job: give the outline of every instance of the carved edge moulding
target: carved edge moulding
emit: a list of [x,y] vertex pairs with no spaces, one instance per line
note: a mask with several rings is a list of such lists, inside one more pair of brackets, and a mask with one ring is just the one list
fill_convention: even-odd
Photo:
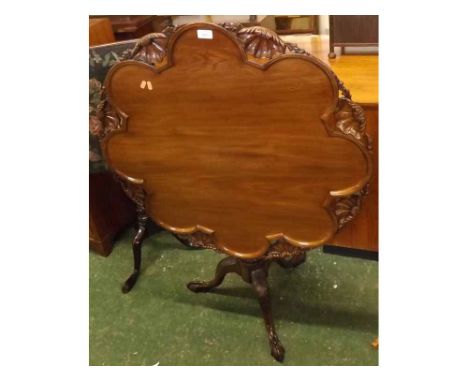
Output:
[[[166,225],[156,219],[155,222],[174,234],[183,242],[189,246],[212,249],[249,260],[272,259],[301,255],[307,250],[324,244],[335,233],[354,218],[360,211],[363,199],[368,192],[372,168],[371,154],[372,148],[371,140],[366,131],[366,119],[362,107],[352,101],[351,93],[327,65],[295,44],[282,41],[276,33],[268,29],[258,26],[243,28],[240,24],[228,23],[220,24],[196,23],[184,25],[167,27],[162,33],[154,33],[146,35],[137,42],[134,48],[126,58],[126,62],[140,62],[151,67],[159,73],[172,66],[171,57],[172,48],[181,34],[188,29],[197,28],[218,30],[234,40],[243,54],[243,62],[264,71],[275,62],[288,57],[300,57],[315,64],[327,74],[336,94],[335,110],[321,117],[329,136],[339,137],[351,141],[361,150],[367,161],[368,174],[361,184],[339,192],[331,192],[324,205],[335,226],[335,231],[318,243],[311,245],[298,242],[282,234],[275,235],[266,238],[270,244],[265,250],[250,257],[241,256],[217,245],[216,236],[213,230],[207,227],[198,226],[181,230]],[[98,108],[98,115],[103,125],[102,133],[100,137],[104,155],[106,159],[106,142],[115,134],[125,132],[127,116],[108,101],[105,87],[103,87],[102,100]],[[130,177],[113,168],[120,181],[125,192],[136,204],[138,209],[144,211],[145,199],[144,180]]]

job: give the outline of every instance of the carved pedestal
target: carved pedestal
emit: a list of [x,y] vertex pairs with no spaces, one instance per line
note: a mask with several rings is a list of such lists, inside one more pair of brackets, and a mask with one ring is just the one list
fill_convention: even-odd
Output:
[[207,292],[220,285],[227,273],[236,273],[241,276],[244,281],[251,284],[257,296],[262,312],[271,349],[271,354],[277,361],[282,362],[284,358],[285,350],[280,341],[276,332],[272,316],[267,279],[270,260],[264,259],[252,262],[244,261],[232,257],[228,257],[220,261],[217,267],[214,278],[210,281],[202,282],[193,281],[187,284],[187,287],[194,292]]

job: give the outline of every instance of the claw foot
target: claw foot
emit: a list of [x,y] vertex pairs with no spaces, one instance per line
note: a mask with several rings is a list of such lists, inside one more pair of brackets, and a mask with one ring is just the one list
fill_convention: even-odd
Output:
[[203,282],[199,282],[193,281],[194,282],[190,282],[187,284],[187,288],[196,293],[203,292],[208,292],[211,288],[207,283]]
[[131,274],[131,275],[125,282],[122,287],[122,291],[123,293],[127,293],[131,291],[137,281],[139,276],[139,272],[135,272]]
[[282,362],[284,360],[285,350],[276,334],[274,334],[269,336],[270,345],[271,349],[271,354],[278,362]]

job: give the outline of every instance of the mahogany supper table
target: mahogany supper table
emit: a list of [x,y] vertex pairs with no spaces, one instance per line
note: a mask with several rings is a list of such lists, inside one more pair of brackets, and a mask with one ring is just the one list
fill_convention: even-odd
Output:
[[206,292],[220,285],[227,273],[235,272],[252,285],[260,304],[273,357],[282,362],[285,351],[276,333],[271,311],[267,280],[269,264],[274,261],[285,267],[297,266],[303,261],[307,250],[322,245],[358,213],[372,174],[371,143],[365,130],[366,121],[362,108],[351,100],[351,94],[328,66],[293,44],[282,41],[273,31],[260,27],[243,28],[239,25],[196,23],[177,27],[169,27],[164,32],[147,35],[138,42],[128,58],[112,68],[107,76],[99,114],[103,124],[101,144],[108,165],[114,171],[127,195],[135,202],[138,216],[138,230],[133,241],[134,271],[122,287],[124,292],[130,291],[137,280],[140,270],[142,239],[147,236],[147,225],[149,221],[170,232],[188,246],[214,249],[227,255],[218,265],[213,279],[206,282],[190,282],[187,287],[193,292]]

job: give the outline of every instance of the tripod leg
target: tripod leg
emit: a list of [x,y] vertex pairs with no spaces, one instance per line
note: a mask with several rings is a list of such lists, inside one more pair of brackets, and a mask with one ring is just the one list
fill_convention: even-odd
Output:
[[280,341],[276,332],[272,316],[268,287],[266,265],[265,267],[254,269],[250,275],[252,285],[257,295],[262,312],[271,348],[271,354],[277,361],[282,362],[284,358],[285,350]]
[[141,263],[141,248],[143,240],[145,236],[146,229],[148,218],[143,208],[137,208],[138,224],[138,229],[132,243],[134,262],[134,269],[131,275],[125,282],[122,287],[122,292],[127,293],[133,288],[138,279],[140,273]]
[[214,278],[212,280],[203,282],[193,281],[188,283],[187,287],[194,292],[207,292],[220,285],[224,279],[227,274],[233,272],[239,273],[239,267],[238,260],[230,256],[225,258],[219,262],[216,269]]

